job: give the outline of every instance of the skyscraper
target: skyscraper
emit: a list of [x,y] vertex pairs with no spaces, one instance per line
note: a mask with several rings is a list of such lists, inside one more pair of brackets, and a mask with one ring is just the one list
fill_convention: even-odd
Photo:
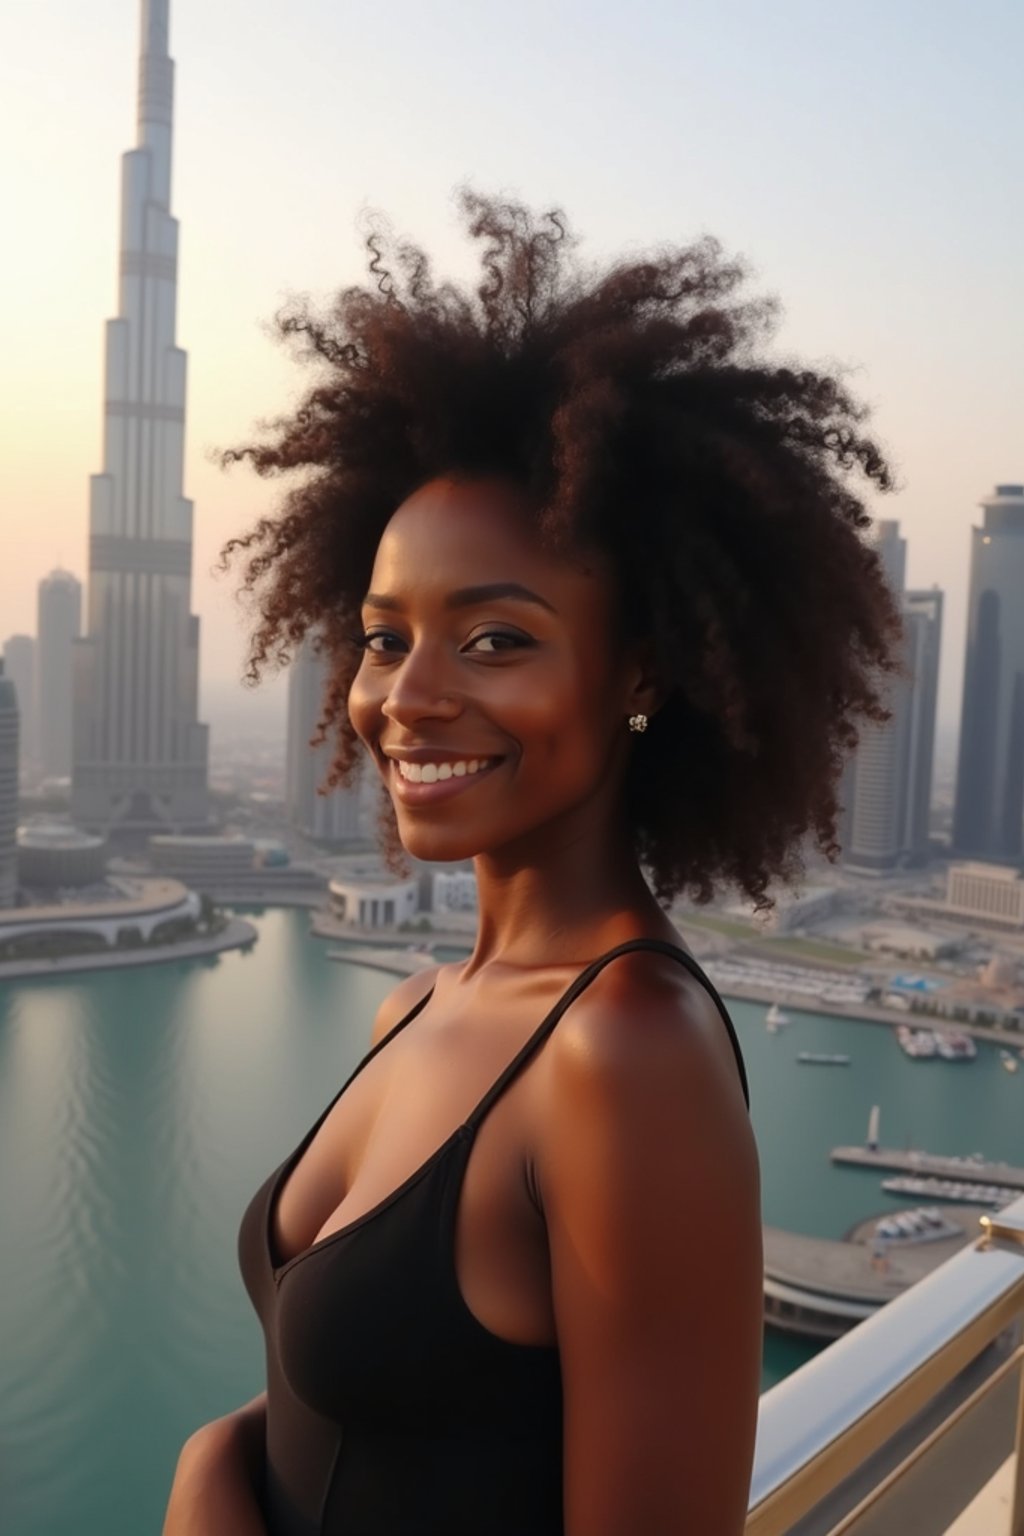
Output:
[[840,836],[844,866],[862,873],[882,875],[903,865],[924,863],[928,856],[942,606],[940,590],[905,592],[906,544],[893,520],[879,522],[876,547],[890,584],[901,605],[905,639],[900,655],[909,675],[887,677],[884,684],[885,701],[892,718],[882,726],[870,721],[861,726],[860,742],[845,770],[840,798],[845,810]]
[[1016,862],[1021,858],[1024,815],[1024,484],[1003,484],[981,502],[984,514],[982,527],[972,527],[967,644],[953,828],[954,853],[1001,862]]
[[82,585],[72,573],[56,568],[41,580],[38,587],[36,693],[40,768],[45,776],[67,778],[72,767],[73,682],[75,647],[81,634],[82,606]]
[[331,754],[328,742],[313,748],[308,743],[317,729],[328,671],[325,658],[314,653],[308,636],[294,658],[289,672],[288,691],[286,778],[286,808],[289,823],[306,837],[330,844],[358,841],[363,833],[362,798],[359,787],[335,789],[326,797],[316,793],[327,774]]
[[905,593],[903,614],[906,636],[906,660],[913,676],[906,727],[907,732],[903,805],[901,819],[901,840],[912,864],[927,861],[930,845],[929,832],[934,773],[934,763],[943,608],[943,592],[934,586],[930,589],[909,590]]
[[16,885],[19,758],[19,720],[18,701],[14,685],[4,674],[4,663],[0,659],[0,908],[13,907]]
[[72,813],[77,823],[90,829],[199,830],[207,823],[207,727],[198,721],[199,620],[191,613],[192,505],[182,494],[186,355],[175,343],[178,230],[170,209],[173,65],[168,53],[168,0],[142,0],[137,145],[123,156],[119,311],[107,324],[103,470],[91,479],[88,613],[87,632],[76,648]]
[[36,641],[32,636],[19,634],[10,636],[5,643],[3,654],[6,674],[14,685],[17,695],[20,720],[20,752],[22,764],[28,761],[34,764],[36,752],[35,727],[35,697]]

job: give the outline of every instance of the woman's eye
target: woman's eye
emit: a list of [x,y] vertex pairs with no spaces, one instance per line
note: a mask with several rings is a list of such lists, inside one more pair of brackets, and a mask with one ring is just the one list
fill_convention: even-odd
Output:
[[400,637],[389,631],[379,630],[365,633],[357,637],[356,644],[362,650],[377,654],[388,653],[399,649],[402,643]]
[[493,630],[476,635],[468,642],[467,649],[488,654],[527,646],[533,643],[527,636],[513,632]]

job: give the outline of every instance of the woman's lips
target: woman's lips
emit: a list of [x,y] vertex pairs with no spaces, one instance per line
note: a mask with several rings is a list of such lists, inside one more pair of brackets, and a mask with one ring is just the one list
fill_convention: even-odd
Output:
[[[392,795],[403,804],[413,806],[432,804],[458,795],[468,790],[490,774],[504,759],[499,757],[485,760],[473,758],[479,765],[475,772],[464,771],[461,775],[452,771],[449,776],[436,778],[433,782],[420,780],[416,782],[403,776],[397,760],[388,757],[387,782]],[[421,770],[433,766],[437,768],[458,766],[450,763],[431,765],[423,763],[415,765]]]

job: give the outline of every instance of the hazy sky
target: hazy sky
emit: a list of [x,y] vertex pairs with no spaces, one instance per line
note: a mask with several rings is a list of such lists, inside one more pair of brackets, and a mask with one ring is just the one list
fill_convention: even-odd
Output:
[[[203,704],[217,714],[237,697],[245,639],[228,580],[208,574],[220,546],[276,494],[242,469],[223,474],[209,456],[285,405],[303,384],[301,370],[266,337],[265,323],[288,291],[322,293],[366,275],[356,222],[360,207],[378,207],[433,256],[438,274],[475,280],[477,255],[462,235],[451,193],[458,182],[566,209],[585,260],[713,233],[756,268],[755,287],[783,300],[779,346],[816,363],[846,362],[901,475],[902,490],[873,504],[878,515],[899,519],[909,543],[908,582],[947,590],[940,714],[947,727],[960,709],[969,524],[996,481],[1024,480],[1024,91],[1024,7],[1019,0],[861,0],[855,7],[804,0],[619,1],[445,0],[345,5],[335,0],[171,0],[171,50],[177,65],[173,210],[181,222],[179,342],[190,353],[186,493],[196,502],[194,604],[202,619]],[[35,582],[58,561],[86,577],[88,475],[100,469],[103,321],[115,313],[120,154],[134,143],[138,0],[5,0],[0,27],[3,327],[0,636],[35,628]],[[269,684],[242,714],[280,709],[282,687]]]

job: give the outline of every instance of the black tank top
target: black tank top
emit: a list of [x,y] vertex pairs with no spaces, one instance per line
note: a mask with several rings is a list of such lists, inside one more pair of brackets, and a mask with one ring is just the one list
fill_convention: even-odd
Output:
[[263,1503],[270,1536],[559,1536],[562,1531],[562,1390],[557,1346],[512,1343],[491,1332],[470,1312],[460,1293],[454,1265],[455,1219],[459,1190],[477,1129],[491,1107],[555,1027],[567,1008],[609,961],[631,950],[652,950],[677,958],[706,987],[723,1015],[749,1104],[745,1071],[733,1024],[715,988],[689,953],[660,940],[638,939],[620,945],[595,960],[576,978],[469,1116],[423,1164],[378,1205],[283,1264],[275,1264],[272,1218],[277,1191],[351,1081],[383,1046],[425,1008],[430,992],[369,1051],[294,1152],[268,1177],[245,1211],[238,1238],[241,1274],[265,1333],[267,1365],[267,1471]]

